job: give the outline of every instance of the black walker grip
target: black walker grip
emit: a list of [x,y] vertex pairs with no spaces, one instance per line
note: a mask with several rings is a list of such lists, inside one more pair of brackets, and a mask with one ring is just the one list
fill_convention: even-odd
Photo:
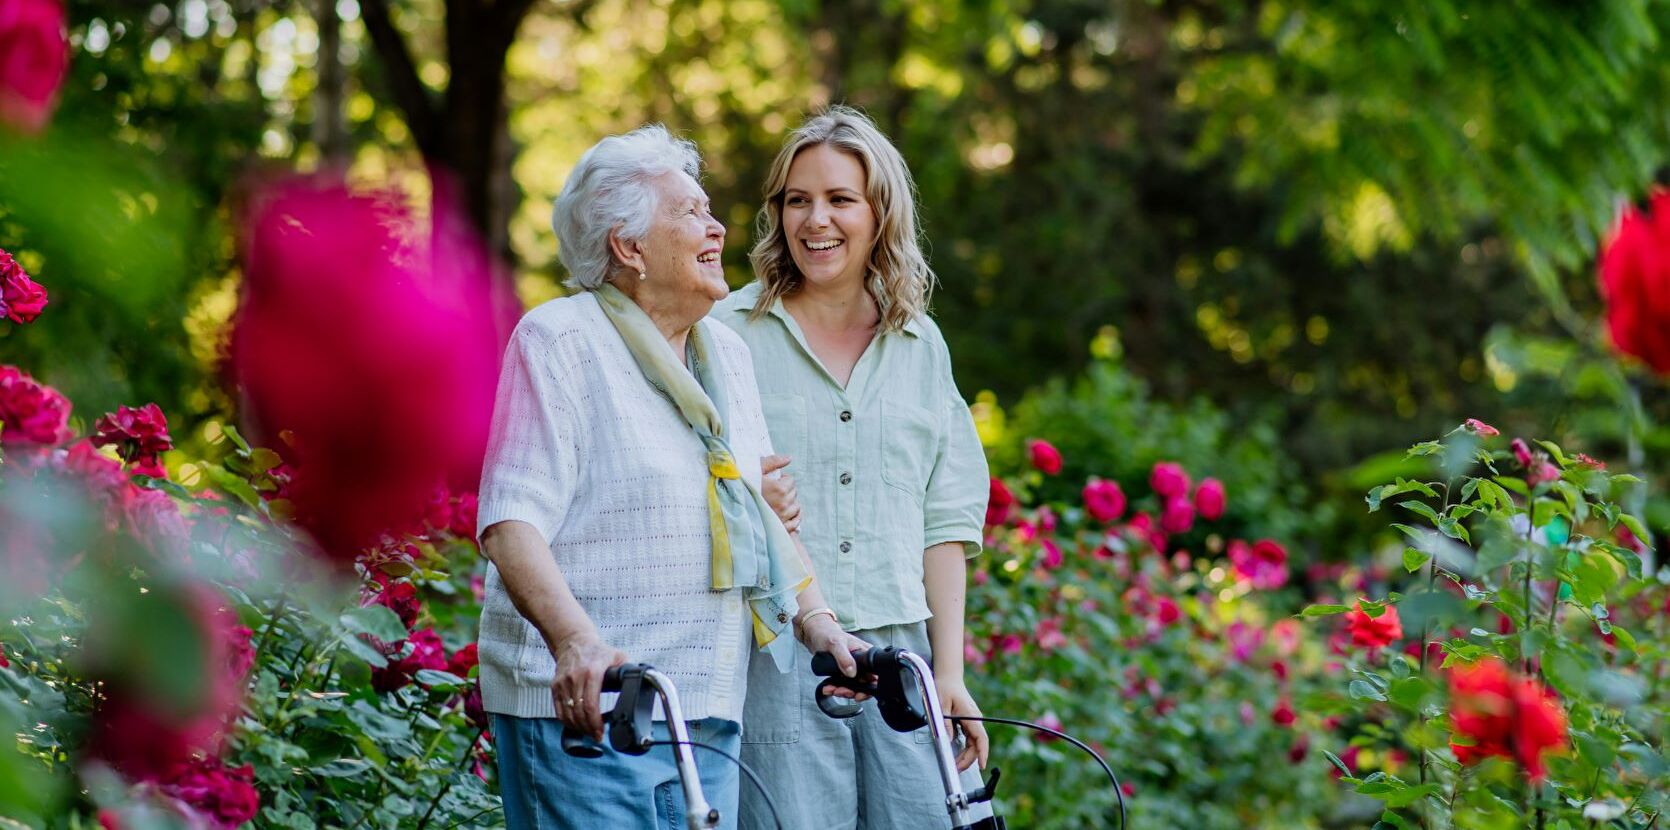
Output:
[[[595,759],[604,756],[604,746],[589,736],[574,731],[565,726],[562,731],[560,741],[563,751],[570,756],[588,759]],[[620,692],[622,690],[624,669],[633,664],[624,664],[606,669],[602,679],[601,692],[606,693]],[[607,727],[612,713],[604,713],[605,722]]]

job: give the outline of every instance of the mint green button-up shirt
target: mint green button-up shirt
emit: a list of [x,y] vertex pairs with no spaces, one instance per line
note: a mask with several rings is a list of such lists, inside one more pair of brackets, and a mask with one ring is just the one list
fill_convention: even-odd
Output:
[[761,288],[753,282],[716,305],[709,316],[733,328],[749,346],[772,444],[776,453],[789,455],[802,509],[800,533],[828,602],[847,631],[918,622],[930,616],[924,588],[924,550],[939,543],[959,542],[970,557],[980,550],[989,483],[988,469],[968,407],[955,386],[948,350],[938,327],[926,317],[916,318],[901,331],[877,336],[862,355],[843,389],[816,358],[794,318],[778,303],[755,323],[747,319]]

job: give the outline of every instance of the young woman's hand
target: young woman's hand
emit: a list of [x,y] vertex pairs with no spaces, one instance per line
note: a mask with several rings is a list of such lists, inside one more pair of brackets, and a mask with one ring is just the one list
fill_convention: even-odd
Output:
[[[818,614],[804,622],[800,628],[801,640],[810,653],[828,652],[833,655],[843,675],[850,678],[857,676],[857,665],[852,653],[866,651],[871,648],[871,644],[846,632],[827,614]],[[870,695],[837,686],[824,686],[823,691],[829,695],[861,701],[869,699]]]
[[[983,769],[986,765],[989,753],[989,740],[983,723],[976,721],[949,721],[945,724],[952,735],[961,734],[963,747],[956,760],[959,772],[965,770],[977,760]],[[936,678],[943,714],[950,716],[980,716],[981,712],[968,691],[961,681]]]
[[800,523],[801,510],[793,477],[783,469],[792,461],[787,455],[770,455],[762,458],[762,480],[761,493],[777,515],[788,532],[792,534],[797,533]]

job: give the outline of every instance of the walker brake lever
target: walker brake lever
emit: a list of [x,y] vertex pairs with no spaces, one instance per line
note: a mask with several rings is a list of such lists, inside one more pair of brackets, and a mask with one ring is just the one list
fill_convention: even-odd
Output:
[[[629,663],[610,668],[604,673],[600,692],[620,692],[615,708],[604,715],[610,745],[624,754],[641,755],[648,751],[653,739],[652,724],[655,696],[642,694],[645,665]],[[588,736],[563,727],[560,744],[565,753],[575,757],[593,759],[601,757],[604,753],[602,745]]]

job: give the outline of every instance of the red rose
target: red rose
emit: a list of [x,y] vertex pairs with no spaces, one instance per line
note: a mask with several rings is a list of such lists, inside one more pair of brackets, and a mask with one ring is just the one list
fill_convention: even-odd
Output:
[[0,668],[9,668],[11,665],[10,661],[7,659],[4,648],[4,644],[0,642]]
[[[418,671],[426,669],[439,671],[448,668],[444,645],[438,635],[431,627],[412,632],[405,645],[397,644],[392,646],[388,667],[372,669],[372,685],[375,690],[382,693],[393,692],[411,683]],[[404,653],[400,658],[394,656]]]
[[1182,497],[1186,495],[1190,487],[1190,479],[1180,464],[1172,462],[1159,462],[1154,465],[1150,478],[1150,484],[1153,491],[1163,499]]
[[1387,605],[1379,617],[1370,617],[1363,609],[1360,599],[1354,609],[1346,615],[1346,625],[1353,643],[1360,647],[1373,649],[1388,645],[1403,636],[1403,629],[1395,606]]
[[452,523],[450,529],[451,533],[461,538],[473,540],[476,536],[479,505],[477,494],[472,492],[459,495],[454,505]]
[[1283,698],[1278,703],[1271,715],[1271,719],[1274,724],[1284,727],[1290,727],[1296,722],[1296,714],[1289,699]]
[[1284,547],[1271,539],[1262,539],[1249,546],[1245,542],[1238,540],[1230,542],[1228,553],[1234,572],[1257,588],[1274,590],[1285,584],[1289,576],[1286,564],[1288,557]]
[[421,604],[416,594],[416,586],[410,582],[394,582],[385,574],[378,571],[375,575],[376,584],[382,587],[379,591],[362,602],[363,606],[380,605],[393,610],[409,631],[415,624],[421,609]]
[[1208,521],[1217,521],[1224,513],[1226,506],[1226,495],[1224,485],[1218,480],[1214,478],[1207,478],[1202,481],[1195,491],[1194,502],[1195,509],[1201,519]]
[[1109,480],[1091,479],[1085,486],[1082,493],[1087,513],[1096,521],[1106,523],[1117,520],[1126,510],[1126,498],[1117,482]]
[[35,380],[14,366],[0,365],[0,443],[17,444],[56,445],[71,438],[68,420],[71,408],[70,402],[58,391]]
[[[0,315],[18,324],[27,324],[37,318],[48,302],[47,294],[44,288],[33,282],[9,253],[0,249]],[[0,11],[0,20],[4,13]]]
[[1492,426],[1477,419],[1470,418],[1464,422],[1463,427],[1470,432],[1481,437],[1493,437],[1500,434],[1498,430]]
[[173,448],[164,414],[154,402],[139,408],[120,406],[116,412],[101,416],[95,423],[96,434],[91,440],[95,446],[115,446],[119,455],[126,461],[132,463],[135,472],[154,477],[164,477],[166,472],[157,456]]
[[252,420],[264,435],[292,434],[296,477],[291,487],[297,519],[332,557],[345,562],[387,529],[411,527],[421,521],[435,481],[473,483],[480,475],[507,319],[517,309],[478,248],[456,242],[458,221],[445,208],[436,211],[431,235],[410,233],[416,223],[386,202],[350,193],[345,185],[292,182],[258,201],[243,234],[244,291],[231,340],[232,367],[247,399]]
[[1454,732],[1451,747],[1462,764],[1472,764],[1491,756],[1517,759],[1533,781],[1540,781],[1547,773],[1542,759],[1545,753],[1563,748],[1566,744],[1566,719],[1563,711],[1550,693],[1535,680],[1514,677],[1499,658],[1486,658],[1470,665],[1459,666],[1450,672],[1451,721]]
[[1179,497],[1168,500],[1161,514],[1160,525],[1161,529],[1168,533],[1174,534],[1187,532],[1193,527],[1195,515],[1195,508],[1187,499]]
[[477,643],[471,643],[456,651],[448,661],[446,671],[461,678],[467,678],[470,670],[479,664]]
[[1038,439],[1028,441],[1027,446],[1030,462],[1033,467],[1047,475],[1055,475],[1059,473],[1062,467],[1063,460],[1061,455],[1055,447],[1046,441]]
[[1158,527],[1152,517],[1147,512],[1138,512],[1133,515],[1126,526],[1127,533],[1133,534],[1149,544],[1155,552],[1164,553],[1169,541],[1166,533]]
[[253,767],[249,765],[230,770],[217,758],[204,757],[179,765],[161,782],[159,789],[192,807],[209,820],[216,830],[232,830],[254,818],[260,807],[259,795],[255,788]]
[[66,73],[69,50],[66,36],[63,5],[55,0],[5,0],[0,6],[0,121],[24,132],[34,133],[44,128],[54,106],[57,93]]
[[1015,499],[1012,493],[998,477],[991,477],[990,481],[988,502],[985,522],[987,526],[996,526],[1005,524],[1008,520],[1011,509],[1015,503]]
[[1670,375],[1670,191],[1659,191],[1651,196],[1648,212],[1644,214],[1631,207],[1625,210],[1611,238],[1603,246],[1599,261],[1599,282],[1606,309],[1607,324],[1613,345],[1618,351],[1638,358],[1660,375]]

